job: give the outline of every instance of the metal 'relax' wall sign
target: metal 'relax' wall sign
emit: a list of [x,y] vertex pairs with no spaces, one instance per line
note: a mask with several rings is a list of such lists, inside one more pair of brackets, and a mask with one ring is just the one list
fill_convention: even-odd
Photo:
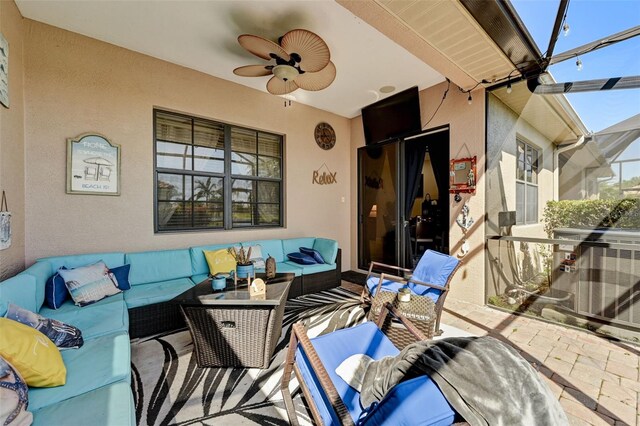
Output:
[[332,172],[324,162],[323,165],[319,167],[319,169],[313,171],[312,183],[320,185],[328,185],[338,183],[336,178],[337,172]]

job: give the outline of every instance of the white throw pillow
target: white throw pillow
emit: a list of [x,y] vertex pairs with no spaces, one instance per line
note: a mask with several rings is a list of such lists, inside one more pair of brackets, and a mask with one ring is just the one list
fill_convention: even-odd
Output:
[[121,292],[117,285],[111,278],[111,274],[103,260],[88,266],[71,269],[59,269],[58,273],[64,280],[67,288],[75,304],[79,306],[84,306],[100,300],[108,296],[114,295]]
[[335,370],[336,374],[342,378],[349,386],[360,392],[363,384],[364,376],[368,366],[373,360],[372,358],[364,354],[355,354],[344,360]]

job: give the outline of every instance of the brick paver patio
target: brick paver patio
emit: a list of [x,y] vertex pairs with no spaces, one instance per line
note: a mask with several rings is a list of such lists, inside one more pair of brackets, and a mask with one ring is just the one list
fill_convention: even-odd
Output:
[[511,344],[528,360],[534,364],[559,400],[573,425],[640,425],[640,378],[639,373],[640,347],[627,343],[611,341],[583,331],[510,314],[501,311],[448,298],[442,318],[442,323],[476,335],[491,335]]

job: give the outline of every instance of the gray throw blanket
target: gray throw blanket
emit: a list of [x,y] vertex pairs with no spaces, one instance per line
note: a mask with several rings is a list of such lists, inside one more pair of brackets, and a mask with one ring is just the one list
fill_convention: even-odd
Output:
[[380,401],[391,388],[402,381],[426,374],[435,382],[453,408],[471,425],[568,425],[568,420],[558,401],[531,365],[512,348],[491,337],[448,338],[437,341],[422,341],[409,345],[394,357],[387,357],[370,363],[365,373],[360,398],[363,407],[369,407],[374,401]]

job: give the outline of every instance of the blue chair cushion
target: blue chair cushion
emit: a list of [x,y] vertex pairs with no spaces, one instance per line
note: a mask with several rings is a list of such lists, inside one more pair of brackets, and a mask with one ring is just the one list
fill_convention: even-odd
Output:
[[312,248],[304,247],[300,247],[299,249],[300,253],[302,253],[312,257],[316,260],[317,263],[325,263],[324,259],[320,253],[316,250]]
[[122,332],[87,340],[82,348],[62,351],[62,357],[67,370],[66,385],[53,388],[29,388],[29,409],[34,411],[85,393],[109,384],[122,381],[130,384],[130,343],[128,333]]
[[379,403],[374,407],[361,424],[369,426],[386,425],[413,425],[448,426],[454,422],[455,412],[435,383],[427,376],[421,376],[403,382],[391,389]]
[[70,300],[64,303],[60,309],[54,310],[44,307],[40,310],[39,314],[45,317],[55,319],[74,326],[80,329],[85,340],[101,336],[128,331],[129,321],[127,307],[124,301],[123,293],[120,293],[84,307],[79,307],[73,304]]
[[309,265],[305,264],[295,264],[292,262],[284,262],[293,265],[297,266],[302,268],[302,275],[306,275],[316,273],[335,270],[336,268],[336,264],[317,264],[319,263]]
[[18,275],[1,282],[0,283],[0,316],[5,316],[9,302],[32,312],[38,312],[39,305],[36,299],[36,280],[32,275]]
[[324,260],[325,263],[330,264],[335,264],[338,250],[338,245],[337,241],[328,239],[320,238],[316,238],[312,248],[318,251]]
[[307,237],[305,238],[296,238],[286,239],[282,240],[283,249],[284,253],[288,253],[302,251],[298,249],[301,247],[312,247],[315,241],[315,237]]
[[180,249],[178,250],[150,251],[148,252],[128,253],[125,258],[127,263],[131,265],[129,276],[129,281],[132,286],[143,284],[166,281],[189,277],[192,275],[191,258],[190,253],[188,249]]
[[421,258],[412,274],[412,278],[421,281],[442,286],[446,285],[449,278],[457,266],[460,261],[454,257],[431,250],[427,250]]
[[[377,327],[373,322],[366,322],[355,327],[340,330],[311,339],[314,347],[325,367],[332,381],[354,420],[358,418],[362,411],[359,399],[359,393],[335,373],[335,369],[348,357],[357,354],[365,354],[374,359],[379,359],[385,356],[394,356],[400,352]],[[324,424],[341,424],[333,412],[314,374],[306,357],[299,346],[296,352],[296,362],[301,372],[304,382],[308,385],[311,395],[317,406]]]
[[167,301],[172,299],[187,290],[193,287],[194,283],[188,278],[181,278],[167,281],[132,286],[131,289],[125,292],[124,297],[126,304],[129,309]]
[[[397,293],[400,288],[408,287],[413,294],[414,294],[431,298],[434,302],[437,302],[441,294],[441,290],[412,283],[407,284],[389,280],[384,280],[380,290]],[[368,279],[366,284],[371,294],[375,297],[375,292],[380,278],[373,276]]]
[[130,264],[126,264],[115,268],[110,268],[110,270],[116,279],[118,288],[122,290],[127,290],[131,288],[131,283],[130,285],[129,280]]
[[[340,330],[310,339],[330,378],[354,421],[359,418],[363,410],[360,404],[359,393],[335,373],[335,369],[348,357],[357,354],[365,354],[376,360],[386,356],[395,356],[400,352],[372,322],[366,322],[355,327]],[[363,422],[367,425],[410,424],[414,425],[450,425],[453,421],[455,413],[433,381],[426,375],[397,384],[369,414]],[[325,424],[340,424],[310,366],[308,359],[299,346],[296,352],[296,363],[315,403]]]
[[97,426],[136,426],[135,409],[132,393],[128,381],[120,381],[42,408],[33,413],[33,421],[32,425],[39,426],[61,425],[76,426],[92,425]]
[[[45,286],[45,300],[48,307],[52,309],[58,309],[64,302],[70,298],[64,279],[57,271],[56,273],[47,280]],[[64,266],[60,269],[66,269]]]
[[312,257],[308,255],[298,252],[294,252],[287,254],[289,261],[302,265],[312,265],[317,264],[316,260]]

